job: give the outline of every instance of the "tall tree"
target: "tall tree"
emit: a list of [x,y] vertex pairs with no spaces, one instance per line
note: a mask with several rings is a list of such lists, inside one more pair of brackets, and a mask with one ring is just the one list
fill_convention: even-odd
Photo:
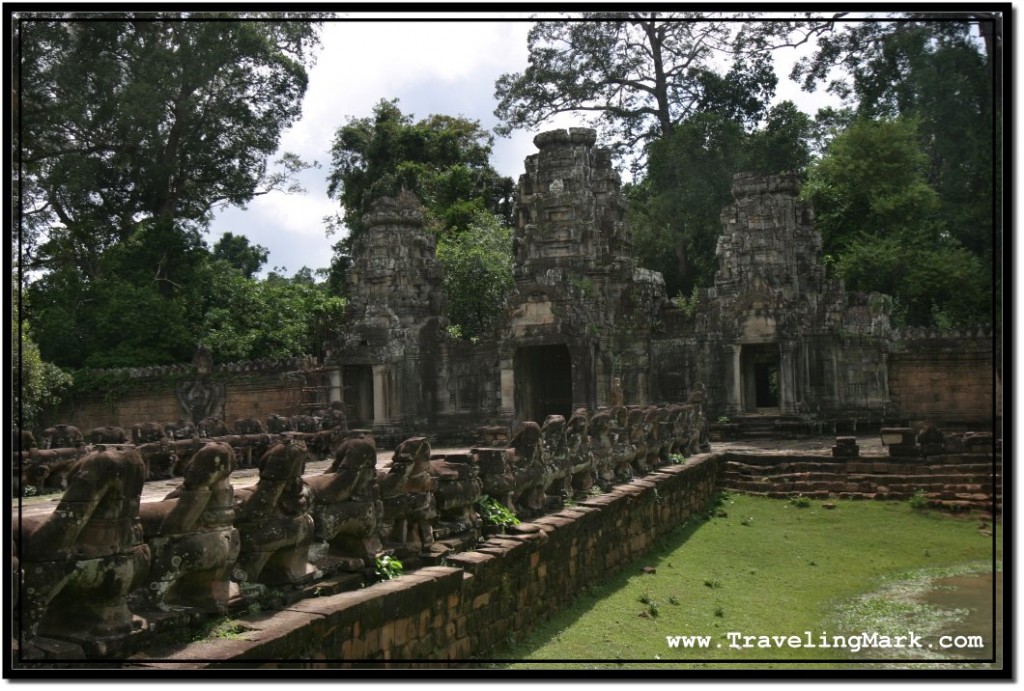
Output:
[[772,108],[763,127],[747,134],[739,121],[718,113],[701,113],[692,116],[678,125],[670,136],[651,145],[646,175],[629,190],[630,210],[638,259],[642,266],[662,272],[670,295],[690,295],[695,287],[710,285],[716,268],[715,247],[721,228],[720,215],[722,208],[731,202],[731,183],[735,172],[750,170],[764,174],[775,174],[786,171],[802,173],[810,160],[809,145],[813,130],[812,121],[787,100]]
[[[903,13],[888,21],[852,22],[838,25],[818,38],[818,51],[795,66],[793,74],[809,91],[824,83],[828,90],[845,98],[850,108],[860,117],[879,118],[903,117],[916,119],[919,143],[928,160],[924,178],[937,194],[948,233],[986,266],[1000,266],[1002,237],[1001,207],[1002,165],[1002,14],[989,12],[954,12],[937,14]],[[1001,282],[998,272],[993,280],[998,296]]]
[[[503,74],[496,82],[497,115],[501,120],[500,135],[522,128],[532,128],[561,112],[596,113],[608,139],[613,136],[620,146],[630,150],[670,135],[681,122],[699,112],[716,112],[753,125],[761,117],[777,83],[769,52],[751,44],[749,49],[733,43],[735,26],[724,17],[709,17],[707,13],[671,12],[589,12],[574,20],[538,21],[528,35],[529,65],[524,72]],[[715,64],[723,59],[729,62],[724,71]]]
[[216,204],[245,204],[256,196],[287,185],[291,174],[304,164],[288,155],[275,166],[268,165],[284,129],[298,118],[307,81],[306,70],[318,41],[318,24],[278,14],[189,15],[142,12],[117,15],[80,13],[21,15],[16,22],[18,155],[16,195],[21,212],[19,267],[32,271],[32,316],[41,351],[60,365],[79,366],[83,364],[145,357],[159,363],[188,357],[191,337],[183,302],[207,252],[202,236]]
[[352,118],[337,130],[331,150],[332,162],[328,179],[330,196],[339,200],[343,215],[327,219],[330,233],[347,226],[348,234],[335,245],[335,258],[332,264],[332,279],[335,289],[341,290],[352,240],[363,232],[362,216],[375,199],[385,196],[394,196],[403,189],[416,193],[426,207],[429,223],[439,232],[455,231],[466,228],[481,211],[496,214],[507,224],[512,224],[515,187],[513,179],[498,174],[489,162],[494,138],[475,121],[444,115],[432,115],[417,122],[411,114],[402,113],[396,100],[380,100],[370,117]]
[[442,237],[437,244],[437,257],[444,270],[444,280],[448,301],[448,311],[454,335],[470,339],[491,335],[509,298],[514,290],[512,240],[512,231],[498,216],[481,211],[464,231]]
[[221,259],[240,271],[244,277],[251,279],[258,273],[267,260],[269,255],[268,249],[260,245],[253,245],[246,236],[226,232],[214,246],[212,254],[214,259]]
[[[19,22],[20,75],[19,110],[23,208],[44,214],[51,240],[64,236],[85,255],[98,253],[132,233],[140,221],[204,224],[216,203],[242,204],[284,182],[282,171],[269,171],[267,161],[277,148],[282,130],[298,118],[307,81],[304,63],[318,39],[315,22],[257,21],[186,21],[141,12],[114,19],[75,15],[58,19],[26,18]],[[44,248],[35,264],[46,267],[55,259]]]
[[991,278],[979,257],[967,249],[950,233],[939,195],[927,180],[928,157],[919,141],[916,122],[908,119],[874,120],[860,119],[833,140],[822,158],[811,166],[804,192],[815,208],[815,223],[823,238],[824,251],[851,290],[886,292],[897,301],[896,323],[945,326],[972,323],[985,312],[991,298]]

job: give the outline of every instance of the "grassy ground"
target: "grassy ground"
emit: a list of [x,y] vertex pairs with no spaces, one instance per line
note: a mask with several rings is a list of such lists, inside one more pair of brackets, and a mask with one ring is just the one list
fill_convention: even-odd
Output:
[[[955,625],[967,612],[936,608],[919,601],[939,577],[992,571],[993,556],[1001,563],[1001,526],[997,526],[995,539],[977,517],[958,517],[911,508],[907,502],[835,501],[835,509],[825,509],[818,500],[802,507],[786,501],[734,494],[724,496],[713,515],[679,527],[645,558],[579,597],[575,604],[538,626],[531,635],[494,654],[491,659],[520,660],[524,663],[493,663],[486,666],[513,669],[738,669],[793,668],[793,661],[801,661],[800,668],[833,669],[847,665],[859,668],[869,660],[905,658],[909,651],[877,650],[855,654],[842,650],[791,646],[736,649],[729,644],[744,642],[736,635],[796,636],[817,643],[819,635],[851,635],[863,631],[889,635],[906,634],[908,630],[926,634],[959,633]],[[671,649],[665,637],[685,635],[712,636],[706,649]]]

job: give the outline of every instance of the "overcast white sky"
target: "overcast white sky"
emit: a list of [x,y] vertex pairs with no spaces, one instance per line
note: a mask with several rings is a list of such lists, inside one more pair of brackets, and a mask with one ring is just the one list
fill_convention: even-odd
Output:
[[[208,239],[211,247],[224,232],[242,234],[271,251],[265,270],[283,267],[287,276],[304,266],[314,269],[328,267],[332,255],[331,246],[339,237],[327,238],[322,218],[338,208],[326,193],[330,146],[336,129],[349,117],[366,118],[380,99],[398,98],[401,110],[418,120],[434,113],[460,116],[479,121],[488,131],[496,125],[494,83],[501,73],[522,71],[527,65],[527,34],[531,25],[527,14],[492,15],[464,14],[457,21],[439,20],[439,15],[390,14],[385,20],[365,21],[365,15],[350,15],[355,19],[325,22],[317,64],[312,68],[301,119],[283,135],[280,148],[322,165],[319,170],[307,171],[300,179],[308,191],[305,195],[269,194],[255,199],[246,210],[231,207],[216,214]],[[517,132],[510,138],[496,138],[491,164],[502,174],[517,179],[523,170],[523,158],[536,151],[531,141],[537,132]],[[789,64],[778,67],[777,100],[791,99],[812,115],[824,97],[804,93],[788,78]],[[567,116],[541,129],[584,125],[583,121]]]

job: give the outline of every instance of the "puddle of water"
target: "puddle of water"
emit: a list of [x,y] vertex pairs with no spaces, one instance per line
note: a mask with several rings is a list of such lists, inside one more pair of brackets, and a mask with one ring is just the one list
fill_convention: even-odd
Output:
[[[948,650],[949,658],[982,659],[992,659],[994,654],[997,667],[1002,665],[1003,649],[1002,592],[1003,572],[985,574],[949,577],[935,580],[928,591],[921,595],[920,602],[945,609],[968,610],[968,615],[938,634],[955,637],[980,636],[985,646],[979,648],[961,648]],[[993,591],[996,595],[993,604]]]

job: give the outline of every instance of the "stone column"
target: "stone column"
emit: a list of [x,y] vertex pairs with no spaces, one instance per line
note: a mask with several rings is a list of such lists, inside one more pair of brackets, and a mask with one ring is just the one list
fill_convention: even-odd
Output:
[[330,382],[328,398],[328,403],[343,402],[343,389],[342,372],[340,368],[329,372],[329,380]]
[[731,375],[731,384],[728,391],[726,410],[729,415],[735,416],[743,413],[742,388],[742,378],[741,357],[742,345],[735,344],[731,346],[732,352]]
[[381,425],[387,423],[389,418],[388,413],[389,405],[387,399],[387,379],[388,369],[386,365],[372,365],[373,379],[373,421],[374,425]]
[[515,393],[514,374],[514,369],[512,360],[502,360],[500,364],[500,412],[501,416],[511,419],[515,411],[514,391]]
[[780,343],[779,384],[779,407],[781,415],[795,415],[798,411],[796,396],[797,392],[796,381],[797,370],[796,365],[796,353],[797,343],[790,341]]

